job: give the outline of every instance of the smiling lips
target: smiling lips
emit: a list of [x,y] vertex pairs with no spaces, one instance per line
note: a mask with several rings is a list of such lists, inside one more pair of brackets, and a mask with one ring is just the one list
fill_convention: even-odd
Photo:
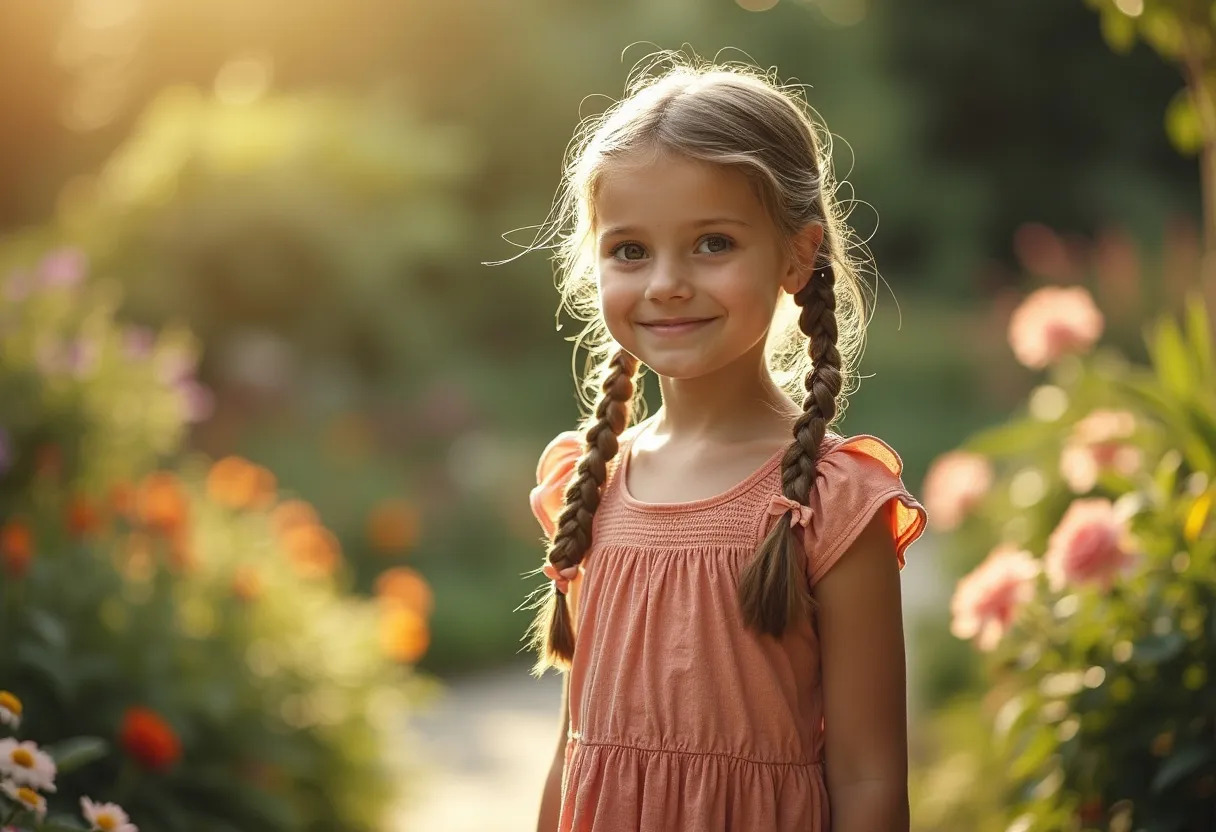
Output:
[[715,319],[695,318],[672,318],[653,322],[639,322],[639,324],[651,332],[661,335],[678,335],[698,329]]

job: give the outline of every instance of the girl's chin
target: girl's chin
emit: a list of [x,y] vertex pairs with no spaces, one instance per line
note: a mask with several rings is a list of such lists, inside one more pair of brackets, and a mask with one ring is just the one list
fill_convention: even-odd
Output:
[[703,360],[681,360],[673,356],[657,355],[653,354],[647,355],[637,355],[640,362],[656,375],[665,378],[676,380],[690,380],[709,375],[718,369],[717,365]]

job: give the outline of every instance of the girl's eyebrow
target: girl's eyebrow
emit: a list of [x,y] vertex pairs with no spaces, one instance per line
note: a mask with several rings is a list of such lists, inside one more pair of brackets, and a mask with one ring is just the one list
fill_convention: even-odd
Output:
[[[740,219],[728,217],[720,217],[718,218],[710,218],[698,220],[690,224],[690,227],[694,229],[712,225],[729,224],[746,227],[750,227],[750,224]],[[601,237],[607,237],[626,234],[633,234],[637,233],[639,229],[633,226],[618,226],[609,228],[602,232]]]

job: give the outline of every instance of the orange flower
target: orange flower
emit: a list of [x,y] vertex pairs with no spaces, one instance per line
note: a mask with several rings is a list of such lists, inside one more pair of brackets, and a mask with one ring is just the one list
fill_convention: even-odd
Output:
[[137,505],[137,493],[135,487],[128,481],[124,480],[116,483],[110,488],[108,497],[110,505],[116,513],[130,520],[135,518]]
[[101,529],[103,523],[101,515],[93,501],[81,494],[77,494],[70,501],[65,513],[65,522],[70,533],[77,538],[91,536]]
[[402,499],[382,500],[370,513],[367,526],[367,535],[373,547],[384,555],[404,551],[411,547],[417,539],[419,523],[418,512],[410,503]]
[[156,712],[147,708],[137,706],[128,709],[124,715],[119,737],[121,746],[130,756],[147,769],[155,771],[165,771],[181,758],[180,740],[169,724]]
[[197,567],[197,561],[196,550],[188,530],[181,529],[170,536],[168,560],[171,569],[180,574],[192,573]]
[[28,524],[19,520],[12,520],[0,527],[0,560],[7,575],[19,580],[27,574],[33,554],[33,536]]
[[295,526],[282,536],[282,542],[287,552],[287,556],[299,575],[308,578],[330,576],[335,570],[339,562],[341,553],[337,539],[328,529],[316,524],[308,524]]
[[314,507],[304,500],[294,499],[284,501],[274,508],[271,515],[272,523],[278,535],[283,536],[293,529],[300,526],[319,525],[320,519]]
[[183,527],[188,519],[188,499],[177,477],[173,473],[161,471],[153,473],[147,476],[142,483],[138,497],[139,514],[145,524],[154,529],[166,533],[171,533]]
[[425,617],[431,614],[434,602],[431,588],[421,574],[409,567],[396,567],[387,570],[380,574],[375,583],[375,592],[382,602],[390,603],[401,603]]
[[231,587],[233,593],[240,601],[251,602],[258,600],[264,592],[263,582],[259,572],[253,566],[241,565],[234,571]]
[[430,642],[430,633],[425,619],[416,611],[402,604],[392,604],[382,608],[380,633],[382,648],[387,656],[396,661],[407,663],[415,662],[425,654]]
[[206,487],[209,497],[219,504],[235,509],[244,509],[268,506],[273,500],[278,485],[273,474],[265,468],[253,464],[239,456],[228,456],[213,464],[208,474]]

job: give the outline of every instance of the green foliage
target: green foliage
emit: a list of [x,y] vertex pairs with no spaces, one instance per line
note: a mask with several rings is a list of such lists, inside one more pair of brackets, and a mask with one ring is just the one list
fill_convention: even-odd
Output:
[[1086,0],[1087,4],[1099,12],[1101,29],[1108,45],[1115,51],[1126,55],[1141,38],[1162,57],[1179,68],[1188,84],[1173,97],[1165,113],[1166,131],[1176,149],[1186,155],[1193,155],[1216,143],[1216,85],[1213,74],[1216,70],[1216,8],[1209,3],[1189,0],[1135,0],[1131,2],[1116,0]]
[[992,742],[986,717],[977,698],[964,697],[949,702],[926,714],[922,720],[912,725],[911,750],[913,757],[909,780],[910,801],[914,807],[912,832],[1006,832],[1007,823],[1002,802],[1005,773],[1002,760]]
[[[1216,522],[1211,510],[1216,491],[1216,377],[1208,312],[1198,296],[1191,299],[1181,324],[1167,316],[1146,331],[1150,366],[1134,366],[1112,353],[1061,362],[1052,369],[1052,397],[1068,402],[1062,410],[1031,405],[1030,414],[971,438],[964,447],[989,459],[998,471],[996,479],[972,521],[990,540],[1033,553],[1047,551],[1045,575],[1033,580],[1033,600],[1014,605],[1016,618],[989,659],[989,688],[1000,692],[1004,704],[994,722],[1012,780],[1009,801],[1021,829],[1105,828],[1108,822],[1164,830],[1206,830],[1216,792],[1216,655]],[[1072,538],[1068,522],[1081,498],[1113,505],[1112,520],[1092,523]],[[1096,438],[1081,420],[1098,411],[1132,414],[1134,430],[1116,429]],[[1094,482],[1079,485],[1068,473],[1077,453],[1094,455],[1099,470]],[[1012,595],[972,597],[959,585],[965,607],[991,602],[984,615],[992,616]],[[1118,572],[1115,549],[1134,555],[1132,567]],[[1023,580],[1001,576],[1010,592]],[[1136,465],[1115,464],[1129,452]],[[1122,528],[1123,537],[1097,540]],[[1028,476],[1042,486],[1028,488]]]
[[64,776],[51,803],[71,806],[82,793],[118,801],[143,828],[205,832],[224,830],[383,830],[414,765],[394,738],[409,703],[428,688],[408,667],[427,647],[426,613],[386,596],[373,601],[349,594],[350,580],[337,542],[302,501],[282,499],[271,472],[233,456],[213,463],[200,454],[179,455],[187,418],[198,418],[202,389],[193,378],[193,340],[184,329],[159,333],[122,326],[114,316],[120,300],[115,283],[86,280],[85,264],[73,252],[34,262],[18,251],[1,286],[5,300],[0,312],[0,549],[0,682],[26,703],[24,730],[48,744]]
[[9,447],[0,477],[0,496],[13,500],[24,499],[38,469],[72,471],[74,485],[89,491],[147,469],[161,456],[178,448],[196,401],[207,394],[193,378],[198,342],[181,327],[168,327],[157,335],[145,329],[114,323],[122,289],[112,281],[85,282],[86,261],[80,251],[64,248],[36,261],[20,248],[0,249],[4,298],[0,309],[0,437]]
[[1115,0],[1086,0],[1087,5],[1099,11],[1102,30],[1110,47],[1117,52],[1126,52],[1132,48],[1138,38],[1142,38],[1163,57],[1172,62],[1183,63],[1204,54],[1210,54],[1214,46],[1210,33],[1216,21],[1210,4],[1191,0],[1139,0],[1119,2]]

